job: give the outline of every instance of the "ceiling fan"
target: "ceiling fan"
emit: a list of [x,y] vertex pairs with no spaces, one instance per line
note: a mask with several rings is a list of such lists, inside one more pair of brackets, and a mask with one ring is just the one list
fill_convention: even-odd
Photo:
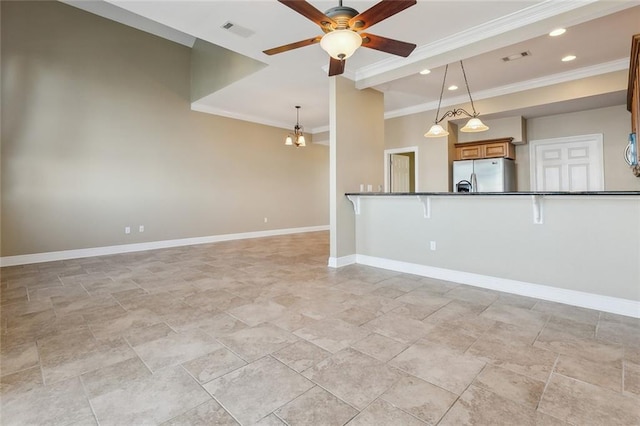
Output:
[[359,33],[377,23],[392,16],[417,3],[417,0],[383,0],[361,13],[354,9],[342,5],[342,0],[339,1],[339,6],[331,8],[323,13],[304,0],[277,0],[317,24],[325,34],[317,37],[296,42],[263,51],[266,55],[273,55],[302,47],[320,43],[322,48],[330,54],[329,76],[343,74],[345,67],[345,60],[353,54],[358,47],[362,46],[404,57],[409,56],[417,45],[366,33]]

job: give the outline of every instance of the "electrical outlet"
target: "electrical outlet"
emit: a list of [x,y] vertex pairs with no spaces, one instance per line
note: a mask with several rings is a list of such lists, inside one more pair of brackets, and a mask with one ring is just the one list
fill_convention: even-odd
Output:
[[126,234],[130,234],[131,232],[131,228],[128,226],[126,226],[124,230],[125,235]]
[[372,192],[373,190],[373,186],[372,184],[368,184],[367,187],[367,192]]
[[436,241],[430,241],[430,250],[435,251],[436,249]]
[[144,225],[140,225],[139,228],[139,232],[142,233],[143,233],[145,229]]
[[266,217],[264,217],[264,223],[268,223],[268,218]]

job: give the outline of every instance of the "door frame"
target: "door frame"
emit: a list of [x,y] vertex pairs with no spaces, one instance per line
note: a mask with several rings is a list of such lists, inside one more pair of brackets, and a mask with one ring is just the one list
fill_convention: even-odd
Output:
[[411,146],[413,147],[408,147],[389,149],[384,150],[384,192],[390,192],[391,172],[391,163],[390,159],[392,154],[397,154],[414,153],[414,169],[415,187],[414,189],[416,193],[419,192],[419,181],[418,177],[419,173],[419,167],[418,146]]
[[590,142],[595,144],[595,153],[596,159],[599,163],[601,172],[600,177],[600,183],[602,188],[604,189],[604,163],[603,140],[603,136],[602,132],[597,134],[576,135],[574,136],[553,138],[547,139],[533,140],[529,141],[530,180],[530,187],[531,191],[538,191],[537,186],[537,170],[536,147],[543,145],[551,145],[564,144],[576,142]]

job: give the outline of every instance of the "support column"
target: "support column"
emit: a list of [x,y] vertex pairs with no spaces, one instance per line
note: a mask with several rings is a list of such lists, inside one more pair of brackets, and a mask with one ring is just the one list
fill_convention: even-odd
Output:
[[355,241],[355,220],[353,207],[344,194],[348,192],[360,192],[360,186],[364,184],[364,191],[370,184],[374,193],[383,187],[384,177],[384,99],[382,93],[372,89],[357,90],[354,81],[338,76],[330,78],[330,249],[329,267],[339,267],[355,263],[356,246]]

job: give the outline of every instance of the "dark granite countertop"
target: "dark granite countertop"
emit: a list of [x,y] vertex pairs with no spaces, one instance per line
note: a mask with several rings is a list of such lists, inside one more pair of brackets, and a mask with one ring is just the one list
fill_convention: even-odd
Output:
[[462,192],[458,193],[454,192],[427,192],[405,193],[368,192],[356,193],[345,193],[346,196],[427,196],[508,196],[531,196],[535,195],[540,196],[640,196],[640,191],[584,191],[582,192],[472,192],[468,193]]

